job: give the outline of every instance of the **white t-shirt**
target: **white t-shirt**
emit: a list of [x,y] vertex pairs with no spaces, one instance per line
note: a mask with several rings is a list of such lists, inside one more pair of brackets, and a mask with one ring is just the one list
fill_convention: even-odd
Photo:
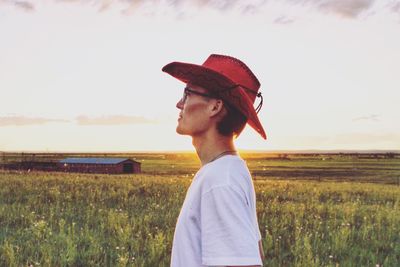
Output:
[[233,155],[226,155],[214,161],[204,165],[196,174],[188,190],[176,224],[171,257],[171,267],[223,266],[228,265],[262,265],[259,251],[258,242],[261,238],[256,215],[256,202],[254,188],[251,176],[245,162],[240,157]]

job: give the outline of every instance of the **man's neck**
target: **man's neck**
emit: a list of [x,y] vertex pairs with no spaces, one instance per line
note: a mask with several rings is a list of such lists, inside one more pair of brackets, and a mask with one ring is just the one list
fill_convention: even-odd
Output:
[[226,137],[218,135],[204,135],[200,137],[192,137],[192,143],[196,150],[196,152],[201,162],[202,166],[214,160],[224,152],[232,152],[236,150],[233,141],[233,137]]

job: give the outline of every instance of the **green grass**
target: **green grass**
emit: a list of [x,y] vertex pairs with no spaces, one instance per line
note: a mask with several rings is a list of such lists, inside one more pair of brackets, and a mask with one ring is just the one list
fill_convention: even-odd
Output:
[[[142,164],[145,173],[140,175],[102,175],[69,173],[19,172],[0,171],[0,266],[169,266],[174,227],[192,175],[198,167],[198,161],[191,154],[179,156],[146,155]],[[400,266],[400,186],[395,185],[398,172],[398,160],[362,160],[337,158],[333,160],[309,159],[274,160],[244,155],[254,175],[257,200],[257,212],[266,257],[265,266]],[[349,170],[353,168],[364,168],[356,179],[345,172],[330,176],[331,169]],[[293,173],[297,170],[303,174],[293,177],[288,174],[277,176],[271,174],[273,168],[288,169]],[[319,178],[311,174],[320,168]]]
[[142,176],[133,178],[128,176],[114,177],[72,174],[1,174],[0,186],[0,266],[18,266],[38,263],[42,266],[117,266],[133,265],[138,266],[167,266],[175,221],[179,211],[178,207],[184,196],[188,181],[183,182],[172,179]]

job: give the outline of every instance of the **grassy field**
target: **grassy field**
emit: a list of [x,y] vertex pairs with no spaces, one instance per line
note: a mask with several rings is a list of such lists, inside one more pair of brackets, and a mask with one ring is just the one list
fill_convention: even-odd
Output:
[[[137,154],[132,156],[142,163],[143,173],[138,175],[106,175],[66,173],[24,172],[0,171],[0,266],[169,266],[173,233],[177,217],[187,189],[199,164],[193,154]],[[279,157],[262,154],[243,154],[253,175],[257,198],[257,212],[266,258],[264,266],[400,266],[400,188],[398,181],[400,174],[400,159],[363,159],[347,156],[299,156]]]

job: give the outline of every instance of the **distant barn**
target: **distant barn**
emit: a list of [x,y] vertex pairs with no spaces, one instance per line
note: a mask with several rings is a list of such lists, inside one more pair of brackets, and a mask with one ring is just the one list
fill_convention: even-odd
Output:
[[97,173],[117,174],[132,173],[141,173],[141,163],[127,158],[66,158],[58,162],[58,168],[60,171],[71,172]]

